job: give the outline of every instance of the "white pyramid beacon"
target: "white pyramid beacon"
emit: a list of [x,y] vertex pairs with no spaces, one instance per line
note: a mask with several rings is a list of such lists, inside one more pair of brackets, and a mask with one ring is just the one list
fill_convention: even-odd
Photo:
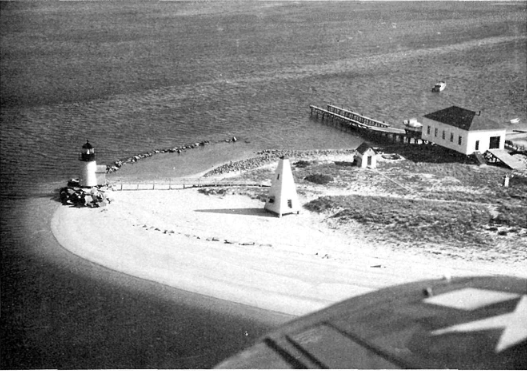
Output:
[[88,141],[82,146],[82,150],[80,154],[79,159],[82,163],[81,168],[80,183],[81,187],[90,187],[97,186],[97,177],[96,173],[97,171],[97,167],[94,150],[93,146]]
[[281,157],[278,164],[272,183],[267,200],[264,207],[267,210],[277,214],[280,217],[285,214],[295,213],[299,214],[300,207],[290,163],[288,159]]

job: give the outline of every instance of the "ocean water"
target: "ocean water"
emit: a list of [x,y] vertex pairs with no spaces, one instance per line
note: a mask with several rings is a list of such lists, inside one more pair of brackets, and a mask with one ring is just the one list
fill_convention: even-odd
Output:
[[[132,4],[122,8],[111,2],[90,5],[16,4],[3,5],[2,72],[1,190],[14,196],[26,186],[64,179],[78,173],[77,154],[87,138],[96,146],[99,163],[110,163],[120,158],[156,149],[233,136],[252,142],[256,148],[339,148],[357,146],[357,140],[309,120],[309,105],[338,104],[401,127],[402,120],[454,104],[485,113],[502,124],[517,116],[526,122],[526,66],[525,3],[454,4],[394,4],[356,3],[351,4],[249,3],[234,2],[220,9],[208,3],[192,6],[188,3]],[[431,94],[431,86],[439,79],[447,81],[448,87],[442,94]]]
[[[99,164],[154,150],[206,140],[220,140],[234,136],[258,148],[355,148],[363,139],[310,119],[309,105],[337,104],[401,127],[403,120],[454,105],[478,111],[512,129],[509,120],[516,117],[527,123],[526,2],[419,2],[415,3],[335,2],[232,2],[130,2],[125,4],[113,2],[1,2],[1,70],[0,193],[2,200],[2,303],[2,324],[11,335],[4,335],[2,362],[9,368],[76,368],[117,368],[209,367],[285,318],[271,315],[266,323],[246,318],[242,309],[211,310],[219,303],[202,305],[203,299],[188,298],[184,293],[118,275],[76,258],[56,244],[47,223],[56,205],[54,191],[70,177],[78,176],[78,152],[87,138],[96,148]],[[429,91],[437,80],[447,80],[447,89],[438,95]],[[189,325],[183,328],[163,325],[183,321]],[[190,308],[202,308],[193,318]],[[217,318],[223,326],[209,326]],[[46,339],[53,339],[56,345],[51,347]],[[154,289],[155,299],[147,294]]]

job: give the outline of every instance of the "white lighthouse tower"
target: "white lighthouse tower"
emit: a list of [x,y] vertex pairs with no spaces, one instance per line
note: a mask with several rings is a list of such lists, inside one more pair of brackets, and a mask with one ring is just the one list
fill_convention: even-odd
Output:
[[267,210],[276,213],[280,217],[285,214],[295,213],[299,213],[300,207],[293,176],[289,160],[281,157],[279,161],[277,169],[274,176],[267,201],[264,207]]
[[80,185],[83,187],[90,187],[97,186],[97,167],[94,150],[93,146],[88,141],[82,146],[82,150],[80,154],[79,159],[82,163],[81,168]]

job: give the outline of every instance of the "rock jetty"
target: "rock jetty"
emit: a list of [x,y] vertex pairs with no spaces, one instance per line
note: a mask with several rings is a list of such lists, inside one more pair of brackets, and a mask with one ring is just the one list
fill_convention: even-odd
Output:
[[355,153],[355,149],[338,149],[316,150],[288,150],[269,149],[258,152],[256,157],[229,163],[220,166],[206,173],[204,177],[216,176],[233,172],[237,172],[255,169],[269,164],[278,161],[279,158],[285,156],[285,157],[298,159],[307,158],[314,156],[335,155],[351,155]]
[[[252,158],[234,162],[222,165],[210,171],[204,175],[206,177],[215,176],[232,172],[236,172],[254,169],[271,163],[276,161],[283,156],[299,159],[314,156],[334,155],[341,154],[346,155],[355,153],[355,149],[335,149],[313,150],[290,150],[269,149],[257,152],[257,156]],[[112,165],[107,165],[107,173],[112,173],[117,171],[123,166],[127,164],[132,164],[142,159],[150,157],[160,153],[175,153],[180,154],[185,151],[211,144],[224,142],[231,143],[235,143],[239,140],[234,136],[227,139],[215,141],[206,140],[181,146],[154,150],[126,158],[115,161]]]
[[106,169],[106,173],[112,173],[117,171],[123,166],[127,164],[132,164],[142,159],[148,158],[161,153],[175,153],[180,154],[185,151],[196,148],[211,144],[223,142],[231,143],[237,142],[238,139],[235,137],[230,138],[213,142],[208,140],[186,144],[186,145],[154,150],[115,161],[112,165],[107,165]]

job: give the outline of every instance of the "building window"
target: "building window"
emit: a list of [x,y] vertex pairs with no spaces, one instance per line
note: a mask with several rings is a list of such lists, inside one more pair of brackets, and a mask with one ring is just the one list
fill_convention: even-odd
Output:
[[500,147],[500,136],[496,136],[494,137],[490,137],[489,149],[499,149]]
[[462,143],[462,136],[459,136],[458,139],[458,145],[461,145]]
[[444,129],[442,132],[442,139],[445,140],[446,138],[446,133]]
[[427,135],[430,135],[431,133],[431,126],[428,125],[427,128]]
[[452,132],[450,135],[450,142],[453,142],[454,138],[454,134]]
[[292,200],[290,199],[288,199],[287,202],[288,207],[291,208],[292,208]]
[[479,143],[480,143],[478,139],[475,143],[475,151],[479,151]]
[[438,135],[438,128],[435,128],[434,132],[434,136],[437,137]]

